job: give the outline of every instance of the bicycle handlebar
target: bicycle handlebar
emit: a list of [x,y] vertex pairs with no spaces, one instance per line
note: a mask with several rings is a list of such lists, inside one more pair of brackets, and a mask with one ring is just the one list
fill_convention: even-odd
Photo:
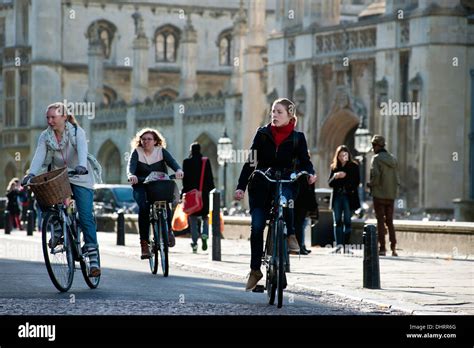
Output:
[[292,173],[289,180],[287,179],[282,179],[278,180],[270,178],[266,173],[260,170],[255,170],[254,173],[257,173],[262,175],[269,181],[274,183],[278,182],[285,183],[290,183],[294,182],[299,179],[299,177],[303,176],[304,175],[311,175],[306,171],[301,171],[297,173]]

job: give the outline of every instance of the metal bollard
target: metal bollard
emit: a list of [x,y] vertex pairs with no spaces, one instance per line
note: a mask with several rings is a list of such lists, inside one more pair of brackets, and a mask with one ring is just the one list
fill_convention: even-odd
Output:
[[380,271],[379,267],[378,246],[377,231],[376,226],[371,224],[372,225],[365,225],[363,234],[364,248],[363,271],[363,287],[371,289],[380,289]]
[[221,244],[220,221],[220,193],[217,189],[213,189],[210,193],[210,211],[212,215],[212,261],[221,261]]
[[11,232],[12,227],[10,221],[10,212],[7,210],[5,210],[4,215],[4,224],[5,234],[10,234]]
[[117,245],[125,246],[125,222],[124,213],[121,209],[118,213],[117,222]]
[[27,236],[33,236],[33,233],[35,221],[35,215],[33,210],[28,210],[27,213]]

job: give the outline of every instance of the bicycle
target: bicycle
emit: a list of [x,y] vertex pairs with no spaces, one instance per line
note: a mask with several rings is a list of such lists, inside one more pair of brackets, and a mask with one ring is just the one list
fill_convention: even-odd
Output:
[[[272,183],[276,183],[275,193],[272,205],[262,260],[266,268],[266,274],[265,287],[260,291],[266,290],[269,304],[273,306],[277,294],[277,308],[281,308],[283,304],[283,290],[287,287],[286,273],[289,269],[289,257],[286,238],[287,234],[287,230],[285,220],[283,214],[283,208],[292,208],[287,199],[282,193],[282,184],[295,182],[303,175],[310,175],[305,170],[298,173],[292,173],[289,180],[281,179],[281,171],[275,171],[275,180],[267,175],[268,170],[264,172],[260,170],[255,170],[254,174],[260,174],[267,180]],[[256,288],[256,293],[262,288]]]
[[[72,195],[70,200],[66,199],[61,203],[48,207],[43,213],[42,234],[42,246],[43,254],[48,274],[54,286],[61,292],[67,292],[72,285],[75,271],[75,262],[79,262],[82,273],[86,283],[91,289],[97,288],[100,281],[100,275],[95,277],[89,276],[90,272],[90,261],[89,254],[92,252],[97,252],[98,263],[100,268],[100,255],[98,249],[82,251],[81,229],[79,223],[79,217],[75,206],[75,202]],[[76,171],[68,171],[68,177],[79,175]]]
[[149,259],[149,263],[152,274],[157,274],[158,272],[160,262],[162,271],[164,277],[168,277],[169,273],[169,242],[168,235],[169,231],[168,220],[168,213],[167,209],[169,202],[173,200],[174,192],[174,183],[175,175],[173,174],[169,176],[170,180],[161,180],[152,182],[160,186],[161,192],[157,193],[150,189],[147,190],[147,196],[150,201],[152,201],[150,208],[150,224],[153,232],[153,236],[150,242],[151,250],[151,256]]

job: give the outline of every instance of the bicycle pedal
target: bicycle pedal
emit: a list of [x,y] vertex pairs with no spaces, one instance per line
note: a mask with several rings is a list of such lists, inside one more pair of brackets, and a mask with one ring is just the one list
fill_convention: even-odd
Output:
[[252,291],[252,292],[263,293],[265,289],[266,288],[262,285],[257,285]]

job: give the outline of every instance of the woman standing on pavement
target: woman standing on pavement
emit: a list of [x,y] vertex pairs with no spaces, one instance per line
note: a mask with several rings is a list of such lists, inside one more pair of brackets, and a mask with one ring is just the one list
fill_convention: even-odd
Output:
[[336,244],[335,252],[340,252],[343,247],[349,243],[351,232],[351,219],[352,213],[360,207],[360,203],[358,195],[358,189],[360,182],[359,165],[354,161],[348,148],[344,145],[340,145],[336,150],[331,166],[331,171],[328,182],[329,186],[333,188],[332,202],[331,207],[333,211],[334,227],[334,233]]
[[[251,218],[251,255],[250,272],[245,291],[252,291],[263,276],[260,270],[263,250],[263,234],[267,219],[269,218],[270,206],[273,190],[273,185],[259,175],[254,176],[250,183],[249,179],[253,171],[257,169],[265,171],[269,168],[282,171],[284,180],[295,170],[306,171],[310,174],[307,181],[311,186],[316,180],[313,167],[309,156],[306,139],[303,133],[294,130],[296,124],[295,105],[289,99],[281,98],[273,102],[271,114],[271,122],[265,126],[258,129],[253,140],[250,150],[254,152],[253,157],[258,159],[256,168],[248,161],[243,165],[234,199],[239,200],[243,199],[245,190],[249,185],[249,199]],[[292,209],[285,209],[285,218],[287,226],[288,242],[289,251],[300,252],[300,247],[296,241]],[[283,186],[283,192],[288,200],[296,198],[296,184]]]
[[[144,182],[147,176],[154,172],[168,173],[168,166],[172,168],[176,173],[176,179],[182,179],[184,174],[177,162],[173,157],[166,149],[166,143],[165,139],[158,130],[150,128],[146,128],[138,131],[131,144],[133,150],[130,156],[127,169],[128,173],[128,180],[132,185],[134,198],[139,207],[139,227],[141,251],[141,259],[149,259],[151,256],[149,245],[150,223],[150,219],[149,215],[151,203],[147,201],[146,192]],[[169,242],[169,246],[173,247],[175,243],[174,235],[171,229],[171,212],[168,206]]]

